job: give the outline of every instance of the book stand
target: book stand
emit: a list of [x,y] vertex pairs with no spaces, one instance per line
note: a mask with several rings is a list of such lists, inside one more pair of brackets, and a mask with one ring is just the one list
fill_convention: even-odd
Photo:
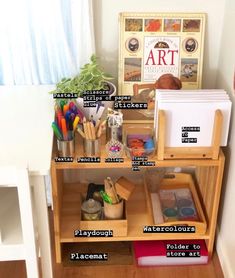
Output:
[[215,113],[213,131],[211,146],[207,147],[166,147],[165,144],[166,128],[165,130],[166,124],[166,119],[164,110],[159,110],[158,116],[159,118],[158,123],[157,146],[158,144],[157,155],[157,160],[172,159],[190,159],[194,158],[196,159],[200,158],[204,159],[208,158],[213,159],[218,159],[219,154],[221,137],[222,129],[223,115],[221,110],[216,110]]

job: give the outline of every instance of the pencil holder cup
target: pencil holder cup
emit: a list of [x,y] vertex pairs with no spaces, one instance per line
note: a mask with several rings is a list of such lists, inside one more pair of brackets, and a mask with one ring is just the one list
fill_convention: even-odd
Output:
[[110,204],[106,202],[104,202],[104,214],[106,219],[123,219],[123,212],[124,202],[122,199],[119,203],[115,204]]
[[91,140],[89,139],[84,139],[84,152],[85,156],[90,157],[99,157],[101,153],[100,139]]
[[58,153],[60,157],[74,157],[75,144],[75,140],[73,139],[71,140],[65,141],[57,140],[57,143]]

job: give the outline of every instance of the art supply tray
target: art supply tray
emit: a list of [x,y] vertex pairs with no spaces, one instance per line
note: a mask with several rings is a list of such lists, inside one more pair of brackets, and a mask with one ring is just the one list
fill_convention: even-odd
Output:
[[[202,235],[206,233],[207,225],[205,216],[202,209],[192,176],[190,174],[182,173],[171,173],[166,175],[162,180],[157,192],[150,192],[147,184],[145,180],[145,188],[147,204],[152,221],[153,225],[162,226],[195,226],[195,233]],[[152,203],[152,193],[157,194],[159,198],[157,198],[160,202],[158,206],[156,206],[156,203]],[[162,223],[156,223],[159,218],[161,219],[161,215],[163,220]],[[154,211],[154,208],[158,208],[158,211]],[[177,197],[177,192],[179,193]]]

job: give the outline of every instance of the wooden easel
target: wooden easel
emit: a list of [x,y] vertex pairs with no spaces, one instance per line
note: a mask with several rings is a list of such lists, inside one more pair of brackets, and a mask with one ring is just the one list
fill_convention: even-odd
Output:
[[221,110],[216,110],[215,113],[212,139],[211,146],[207,147],[166,147],[165,144],[166,119],[164,110],[159,110],[158,117],[158,126],[157,143],[158,147],[157,152],[157,156],[158,160],[171,159],[189,159],[196,158],[194,159],[203,158],[218,159],[221,137],[222,129],[223,115]]

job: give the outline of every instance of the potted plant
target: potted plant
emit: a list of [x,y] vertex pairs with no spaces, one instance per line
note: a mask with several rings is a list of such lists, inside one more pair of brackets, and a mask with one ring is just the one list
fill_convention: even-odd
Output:
[[84,65],[81,69],[79,74],[71,78],[63,78],[60,82],[56,84],[56,90],[49,92],[54,94],[59,93],[77,93],[78,97],[82,97],[84,91],[91,90],[109,90],[110,95],[116,95],[116,88],[114,84],[110,82],[113,78],[110,74],[104,72],[100,67],[97,60],[98,60],[95,54],[93,54],[90,59],[90,63]]

